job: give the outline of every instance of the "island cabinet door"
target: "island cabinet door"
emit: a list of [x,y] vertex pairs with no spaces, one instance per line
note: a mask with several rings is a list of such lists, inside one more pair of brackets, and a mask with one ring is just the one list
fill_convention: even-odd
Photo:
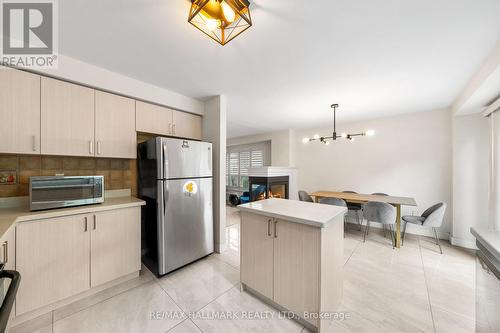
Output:
[[241,225],[241,282],[270,299],[274,298],[273,297],[273,219],[268,217],[242,212]]
[[[320,268],[320,246],[321,232],[320,228],[312,227],[302,224],[279,220],[275,221],[274,248],[274,301],[287,309],[304,318],[304,312],[318,313],[320,301],[319,296]],[[314,319],[305,319],[315,326],[318,326],[318,321]]]

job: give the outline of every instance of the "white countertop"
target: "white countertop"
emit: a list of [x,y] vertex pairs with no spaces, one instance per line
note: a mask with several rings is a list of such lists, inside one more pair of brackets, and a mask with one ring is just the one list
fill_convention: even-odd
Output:
[[0,209],[0,238],[16,223],[64,216],[89,213],[131,207],[145,205],[144,201],[134,197],[128,196],[126,197],[120,197],[106,198],[104,203],[98,204],[55,209],[38,211],[30,211],[28,202],[26,199],[20,206]]
[[483,246],[500,261],[500,230],[495,230],[487,228],[477,228],[473,227],[470,231]]
[[248,203],[237,206],[240,211],[252,213],[303,224],[321,228],[325,227],[339,215],[344,215],[347,211],[347,207],[334,206],[330,205],[282,199],[272,198]]

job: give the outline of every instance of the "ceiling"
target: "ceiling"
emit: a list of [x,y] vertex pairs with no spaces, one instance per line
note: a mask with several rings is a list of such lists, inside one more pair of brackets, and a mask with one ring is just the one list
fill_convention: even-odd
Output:
[[228,97],[228,138],[282,129],[314,126],[331,121],[330,103],[340,103],[339,119],[347,121],[449,107],[500,39],[500,0],[318,0],[314,1],[282,0],[253,0],[251,9],[254,26],[224,47],[217,44],[186,22],[190,3],[186,0],[74,0],[59,2],[61,22],[60,53],[194,98],[203,99],[222,93]]

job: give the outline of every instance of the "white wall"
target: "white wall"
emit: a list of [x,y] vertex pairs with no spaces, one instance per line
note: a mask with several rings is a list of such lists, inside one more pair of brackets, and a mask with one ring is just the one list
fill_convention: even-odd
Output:
[[[433,204],[439,202],[445,202],[449,205],[440,237],[448,238],[452,228],[452,148],[451,116],[448,110],[435,111],[401,115],[353,123],[343,123],[338,125],[338,132],[360,132],[373,128],[376,132],[375,137],[362,137],[353,142],[343,140],[333,143],[328,146],[314,142],[306,144],[301,143],[302,137],[310,137],[316,133],[320,134],[331,133],[333,125],[318,129],[297,131],[295,138],[296,150],[295,156],[299,177],[299,187],[307,191],[324,190],[352,190],[363,193],[384,192],[392,195],[415,197],[419,207],[402,207],[402,214],[420,213]],[[431,235],[423,229],[409,225],[407,231]]]
[[169,107],[202,115],[204,111],[204,103],[200,101],[132,78],[68,57],[60,54],[58,58],[59,65],[57,69],[50,69],[38,71],[41,73],[108,91],[159,104],[164,105]]
[[488,226],[489,157],[490,140],[488,119],[479,114],[453,117],[453,217],[452,244],[471,248],[475,248],[475,239],[470,233],[470,227],[477,226]]
[[229,146],[254,143],[271,140],[271,166],[280,166],[289,167],[294,166],[294,148],[293,144],[294,130],[286,130],[284,131],[275,132],[256,135],[233,138],[227,139],[227,145]]
[[226,158],[226,125],[227,103],[225,96],[216,96],[205,103],[205,112],[203,124],[203,140],[213,144],[213,195],[214,217],[214,231],[215,251],[219,253],[225,249],[226,245],[225,241],[226,209],[225,162]]

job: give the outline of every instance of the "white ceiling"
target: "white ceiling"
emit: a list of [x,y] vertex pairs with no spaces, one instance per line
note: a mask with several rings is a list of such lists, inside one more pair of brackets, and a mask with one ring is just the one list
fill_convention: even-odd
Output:
[[322,0],[310,1],[288,0],[253,0],[251,9],[254,26],[223,48],[186,23],[190,2],[185,0],[72,0],[58,2],[61,13],[60,48],[61,53],[104,68],[196,98],[202,99],[218,94],[225,94],[228,99],[228,137],[233,137],[288,128],[308,127],[331,121],[330,104],[334,102],[341,105],[339,118],[346,121],[449,107],[472,76],[500,39],[500,0]]

